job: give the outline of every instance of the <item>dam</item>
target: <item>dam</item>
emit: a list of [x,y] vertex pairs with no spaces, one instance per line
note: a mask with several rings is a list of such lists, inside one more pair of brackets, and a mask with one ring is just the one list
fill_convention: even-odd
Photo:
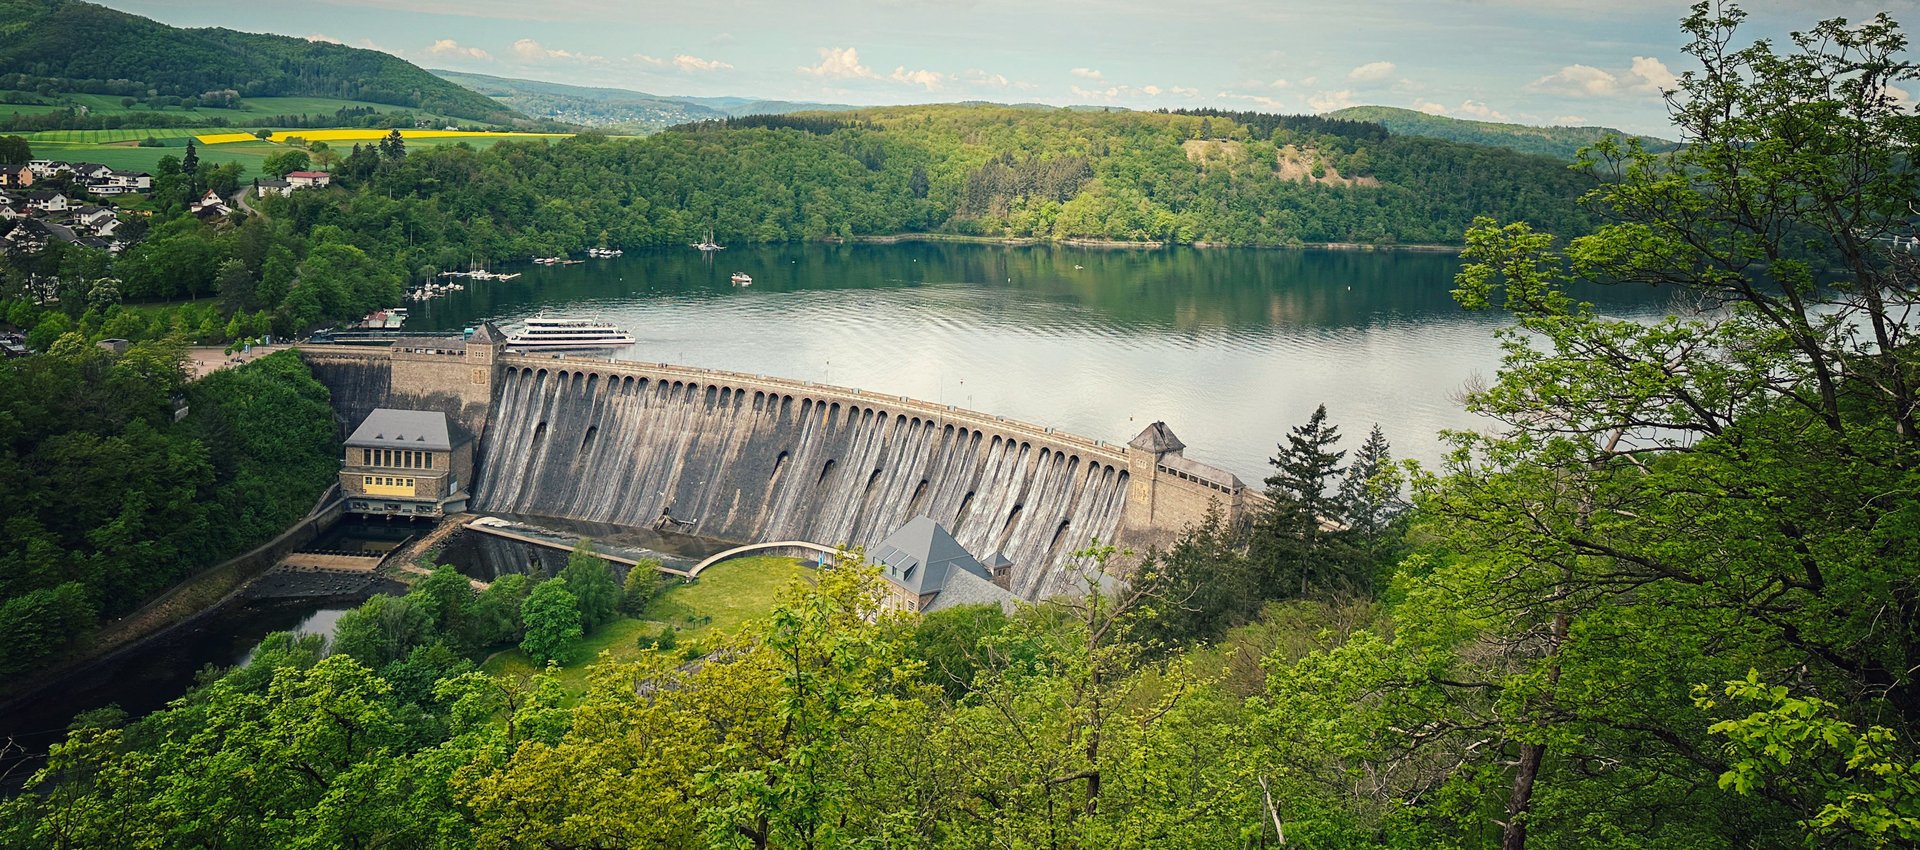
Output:
[[302,345],[301,355],[332,392],[336,413],[349,426],[379,406],[439,410],[480,442],[469,487],[474,511],[551,517],[674,531],[742,544],[798,539],[829,545],[873,545],[917,515],[931,515],[972,552],[1005,554],[1014,564],[1011,590],[1028,600],[1072,591],[1071,554],[1095,539],[1140,549],[1163,544],[1213,506],[1237,520],[1261,497],[1229,473],[1185,458],[1178,437],[1157,421],[1125,446],[946,405],[809,382],[656,363],[506,351],[499,330],[485,324],[469,339],[408,338],[389,347]]

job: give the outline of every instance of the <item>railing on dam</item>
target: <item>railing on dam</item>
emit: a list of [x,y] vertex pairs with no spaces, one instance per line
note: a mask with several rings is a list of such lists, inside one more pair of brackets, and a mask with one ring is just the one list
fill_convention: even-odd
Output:
[[690,383],[785,394],[855,404],[888,406],[890,412],[913,414],[981,431],[1023,436],[1030,441],[1070,449],[1122,468],[1126,467],[1128,450],[1124,445],[1105,442],[1030,423],[950,405],[935,404],[900,395],[877,393],[815,382],[669,364],[561,355],[511,354],[498,359],[507,368],[556,371],[607,372]]

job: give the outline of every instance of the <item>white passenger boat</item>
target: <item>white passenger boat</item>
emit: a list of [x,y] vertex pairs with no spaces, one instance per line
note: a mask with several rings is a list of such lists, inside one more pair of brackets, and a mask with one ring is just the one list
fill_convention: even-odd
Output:
[[748,275],[742,272],[734,272],[731,277],[731,282],[736,286],[748,286],[752,284],[752,278]]
[[634,338],[624,330],[596,319],[578,319],[548,318],[543,316],[527,319],[525,329],[507,335],[508,347],[528,350],[539,349],[607,349],[623,347],[635,343]]

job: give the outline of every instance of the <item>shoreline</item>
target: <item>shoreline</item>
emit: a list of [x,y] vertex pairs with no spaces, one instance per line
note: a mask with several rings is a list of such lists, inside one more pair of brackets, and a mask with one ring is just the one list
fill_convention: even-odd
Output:
[[1015,247],[1046,246],[1141,250],[1149,250],[1173,247],[1190,247],[1203,250],[1220,249],[1285,250],[1322,250],[1376,252],[1439,253],[1458,254],[1465,246],[1427,243],[1383,244],[1348,242],[1326,242],[1283,244],[1247,244],[1199,241],[1188,243],[1099,239],[1058,239],[1035,237],[987,236],[937,233],[897,233],[825,238],[817,241],[822,244],[855,244],[892,245],[918,242],[994,245]]

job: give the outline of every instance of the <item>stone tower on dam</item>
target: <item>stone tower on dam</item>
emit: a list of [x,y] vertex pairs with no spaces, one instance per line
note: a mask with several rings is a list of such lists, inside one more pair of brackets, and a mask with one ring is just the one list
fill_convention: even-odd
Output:
[[951,406],[807,382],[661,364],[505,351],[503,335],[489,323],[468,339],[404,338],[389,347],[302,345],[302,355],[332,392],[341,422],[352,424],[376,407],[439,410],[479,442],[471,510],[546,516],[676,531],[743,543],[799,539],[830,545],[873,545],[917,515],[932,516],[973,552],[1004,554],[1014,563],[1012,589],[1029,600],[1074,589],[1071,553],[1096,538],[1139,549],[1163,544],[1217,503],[1231,519],[1244,516],[1259,497],[1228,472],[1183,457],[1185,445],[1160,421],[1123,446]]

